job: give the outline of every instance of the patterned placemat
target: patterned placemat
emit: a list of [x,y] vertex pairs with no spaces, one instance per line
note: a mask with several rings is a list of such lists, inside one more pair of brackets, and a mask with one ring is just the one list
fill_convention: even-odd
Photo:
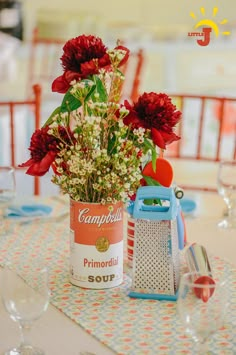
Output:
[[[194,354],[194,342],[186,335],[176,312],[176,302],[137,299],[133,299],[127,296],[130,285],[130,278],[125,271],[123,284],[119,287],[105,290],[94,290],[82,289],[72,285],[69,281],[68,266],[69,262],[69,218],[63,222],[56,223],[31,224],[16,228],[10,236],[0,238],[0,265],[11,260],[19,269],[22,263],[33,263],[39,256],[48,267],[50,272],[50,287],[52,292],[51,303],[101,342],[105,344],[119,355],[167,355]],[[212,261],[213,271],[220,272],[227,267],[231,290],[231,303],[224,326],[209,340],[209,348],[214,354],[223,355],[231,355],[236,354],[236,339],[235,335],[236,319],[236,271],[232,266],[221,259],[214,257]]]

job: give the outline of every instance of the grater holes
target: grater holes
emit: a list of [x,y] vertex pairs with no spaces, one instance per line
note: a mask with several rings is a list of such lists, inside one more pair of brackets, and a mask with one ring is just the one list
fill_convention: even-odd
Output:
[[177,225],[176,220],[170,221],[158,221],[136,220],[135,225],[135,238],[134,255],[135,265],[133,273],[133,287],[137,290],[143,289],[148,293],[158,293],[175,294],[178,285],[179,265],[179,256],[177,234]]

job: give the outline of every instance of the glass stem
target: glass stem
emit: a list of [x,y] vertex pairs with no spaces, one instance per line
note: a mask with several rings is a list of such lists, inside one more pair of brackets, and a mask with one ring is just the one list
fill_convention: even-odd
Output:
[[228,217],[232,219],[235,218],[236,218],[236,208],[233,204],[233,207],[232,205],[228,205]]
[[19,323],[20,333],[21,340],[20,343],[20,347],[22,347],[22,348],[30,344],[29,339],[28,341],[31,328],[29,324],[23,324]]
[[208,350],[207,341],[205,340],[203,340],[198,343],[197,352],[198,355],[203,355],[207,354],[207,348]]

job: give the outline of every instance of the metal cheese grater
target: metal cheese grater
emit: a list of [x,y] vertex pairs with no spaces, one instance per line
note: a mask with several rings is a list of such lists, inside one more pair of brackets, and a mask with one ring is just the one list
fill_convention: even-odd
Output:
[[[132,282],[132,289],[128,296],[143,298],[166,299],[175,300],[179,282],[179,271],[180,267],[178,239],[177,222],[177,214],[178,208],[176,198],[173,189],[160,186],[146,186],[138,188],[136,199],[134,205],[133,216],[135,220],[134,245],[134,252]],[[148,199],[159,199],[163,205],[148,205],[143,202]]]

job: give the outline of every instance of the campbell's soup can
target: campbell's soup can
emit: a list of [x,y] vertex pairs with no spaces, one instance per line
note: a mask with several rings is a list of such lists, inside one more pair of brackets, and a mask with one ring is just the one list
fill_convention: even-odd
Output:
[[103,205],[96,203],[77,202],[70,199],[70,280],[72,284],[80,287],[94,289],[101,289],[114,287],[120,285],[123,280],[123,203],[119,202],[115,204]]

